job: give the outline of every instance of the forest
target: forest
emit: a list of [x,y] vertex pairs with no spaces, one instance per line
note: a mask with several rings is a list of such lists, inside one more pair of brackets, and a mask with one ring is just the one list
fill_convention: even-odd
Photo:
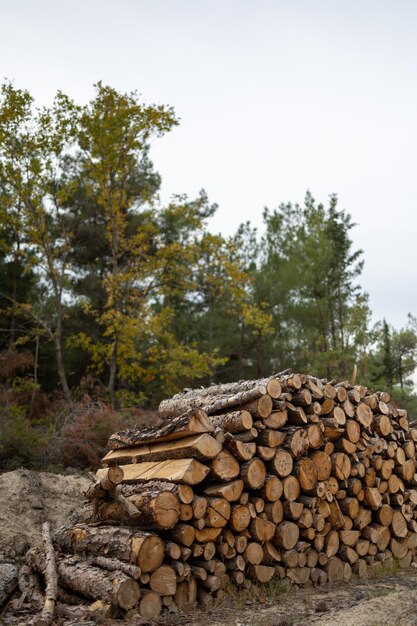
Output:
[[356,363],[360,382],[388,391],[411,412],[417,405],[412,379],[417,357],[417,319],[410,313],[405,328],[395,328],[385,319],[373,323],[367,295],[360,285],[365,253],[353,247],[352,232],[355,226],[349,213],[340,207],[335,194],[322,204],[307,190],[303,205],[287,202],[263,210],[263,227],[259,233],[249,222],[239,225],[234,235],[226,237],[210,231],[210,219],[217,209],[204,190],[195,198],[177,194],[165,205],[160,198],[161,178],[151,161],[151,142],[171,131],[179,122],[172,107],[145,103],[136,93],[124,93],[101,83],[96,84],[93,100],[81,105],[59,91],[50,107],[38,107],[29,92],[4,81],[0,95],[0,470],[22,466],[49,469],[96,467],[110,433],[153,412],[161,399],[186,387],[265,376],[290,368],[330,379],[350,377]]

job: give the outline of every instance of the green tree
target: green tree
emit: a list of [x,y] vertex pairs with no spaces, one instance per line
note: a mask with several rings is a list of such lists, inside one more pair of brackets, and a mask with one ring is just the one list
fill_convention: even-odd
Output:
[[275,341],[267,342],[271,365],[278,362],[281,368],[289,365],[299,369],[309,369],[327,377],[348,375],[353,364],[362,358],[368,341],[367,332],[369,312],[366,295],[356,283],[362,270],[361,251],[352,251],[350,232],[354,225],[346,212],[338,209],[336,196],[331,196],[328,207],[316,202],[308,191],[303,205],[282,204],[274,211],[265,210],[264,215],[266,231],[261,241],[261,259],[256,274],[258,287],[262,292],[264,301],[269,302],[273,318]]
[[[70,404],[72,400],[64,362],[63,325],[65,310],[63,299],[68,280],[68,235],[63,201],[65,190],[61,183],[61,173],[66,153],[73,145],[74,137],[75,107],[67,97],[58,92],[51,108],[36,109],[28,91],[15,89],[10,83],[4,83],[1,89],[0,112],[0,186],[3,191],[1,198],[2,212],[6,213],[16,232],[20,232],[20,238],[15,244],[22,256],[23,263],[36,268],[44,291],[43,296],[35,303],[17,303],[36,325],[42,328],[54,345],[57,368],[60,381],[66,399]],[[25,245],[20,246],[21,239]]]
[[373,384],[385,387],[391,390],[399,389],[403,392],[413,390],[412,376],[417,366],[417,319],[409,313],[407,324],[404,328],[397,330],[388,324],[385,319],[375,327],[375,345],[370,355],[370,374]]

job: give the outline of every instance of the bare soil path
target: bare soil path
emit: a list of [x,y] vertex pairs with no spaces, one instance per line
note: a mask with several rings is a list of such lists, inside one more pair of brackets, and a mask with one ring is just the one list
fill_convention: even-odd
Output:
[[[232,602],[230,598],[206,614],[194,615],[188,623],[198,626],[284,626],[417,626],[417,569],[401,571],[395,576],[383,575],[369,579],[353,580],[346,584],[301,589],[293,588],[285,589],[279,586],[271,586],[264,597],[250,599],[243,597]],[[172,619],[166,623],[175,624]]]

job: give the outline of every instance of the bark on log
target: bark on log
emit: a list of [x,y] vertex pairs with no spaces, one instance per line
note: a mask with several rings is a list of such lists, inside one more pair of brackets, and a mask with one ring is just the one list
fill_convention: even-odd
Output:
[[224,414],[212,415],[210,419],[215,428],[219,428],[224,431],[234,434],[246,431],[251,429],[253,425],[253,421],[252,416],[249,411],[244,410],[240,410]]
[[123,471],[119,466],[114,466],[106,473],[108,474],[89,487],[84,494],[88,500],[93,500],[96,498],[104,498],[114,493],[118,484],[122,482],[124,475]]
[[193,489],[190,485],[182,484],[177,484],[166,481],[149,480],[145,483],[129,484],[119,484],[116,491],[127,497],[151,491],[156,492],[165,491],[173,493],[179,500],[182,504],[189,504],[193,501],[194,495]]
[[[40,589],[39,579],[32,568],[25,563],[18,571],[18,584],[21,595],[19,601],[19,605],[23,604],[24,602],[30,604],[34,610],[40,611],[43,606],[44,601],[44,597]],[[5,566],[10,564],[1,564]]]
[[118,526],[106,526],[94,527],[82,524],[74,526],[64,526],[57,531],[54,536],[54,543],[62,550],[79,554],[86,552],[94,555],[120,559],[126,562],[138,565],[144,573],[153,571],[161,565],[164,557],[164,543],[158,536],[152,533],[132,530]]
[[138,580],[142,573],[141,568],[137,565],[125,563],[116,558],[110,558],[102,556],[92,556],[87,560],[91,563],[109,571],[119,571],[134,579],[134,580]]
[[265,386],[270,396],[276,398],[280,396],[282,389],[280,381],[281,374],[275,374],[269,377],[255,380],[241,380],[236,382],[213,385],[205,388],[187,389],[175,395],[173,399],[192,399],[196,397],[218,396],[219,395],[235,394],[249,390],[259,386]]
[[58,579],[54,549],[51,538],[49,524],[50,523],[46,522],[42,525],[42,536],[45,555],[45,566],[44,570],[45,584],[45,600],[41,615],[36,621],[36,626],[48,626],[52,623],[54,616],[55,608],[58,592]]
[[18,584],[19,569],[17,565],[10,563],[0,563],[0,607],[3,605],[16,588]]
[[161,420],[154,426],[142,428],[127,429],[114,434],[109,438],[108,445],[108,449],[115,449],[145,443],[167,441],[186,437],[198,433],[213,432],[214,428],[206,413],[201,410],[187,407],[186,411],[170,420],[165,422]]
[[139,528],[149,529],[164,530],[172,528],[178,522],[180,511],[180,505],[177,497],[172,492],[155,492],[151,491],[131,496],[127,499],[140,511],[140,516],[136,518],[129,517],[126,512],[124,507],[117,502],[102,502],[99,506],[97,512],[98,518],[102,521],[109,521],[122,523],[128,526],[135,526]]
[[196,408],[201,409],[208,415],[224,412],[233,407],[239,406],[240,407],[247,403],[257,399],[262,396],[267,394],[266,386],[260,385],[245,391],[229,394],[213,396],[195,396],[191,401],[186,399],[185,397],[168,399],[161,402],[158,409],[160,417],[164,420],[173,418]]
[[[86,597],[94,599],[98,598],[127,610],[136,605],[140,597],[140,591],[137,582],[120,572],[111,573],[90,565],[76,557],[66,556],[61,556],[57,562],[57,569],[59,578],[66,587]],[[41,572],[45,572],[45,557],[38,549],[32,549],[26,556],[28,564]]]

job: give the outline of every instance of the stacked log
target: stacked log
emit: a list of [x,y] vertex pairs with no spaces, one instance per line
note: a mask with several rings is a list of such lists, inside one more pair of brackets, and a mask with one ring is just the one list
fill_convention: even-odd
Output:
[[[310,581],[315,585],[364,576],[395,559],[404,567],[410,565],[417,549],[417,519],[416,428],[410,427],[406,411],[397,408],[387,392],[375,392],[366,386],[319,379],[313,376],[288,372],[265,379],[211,386],[205,389],[187,390],[160,404],[158,426],[114,433],[109,441],[110,449],[74,525],[61,528],[54,537],[59,585],[82,598],[101,601],[101,606],[116,606],[125,611],[135,609],[145,618],[155,617],[162,611],[190,611],[197,601],[204,606],[214,598],[222,596],[229,585],[248,588],[254,583],[266,583],[274,577],[302,585]],[[39,573],[45,571],[45,555],[35,549],[28,554],[28,564]]]

